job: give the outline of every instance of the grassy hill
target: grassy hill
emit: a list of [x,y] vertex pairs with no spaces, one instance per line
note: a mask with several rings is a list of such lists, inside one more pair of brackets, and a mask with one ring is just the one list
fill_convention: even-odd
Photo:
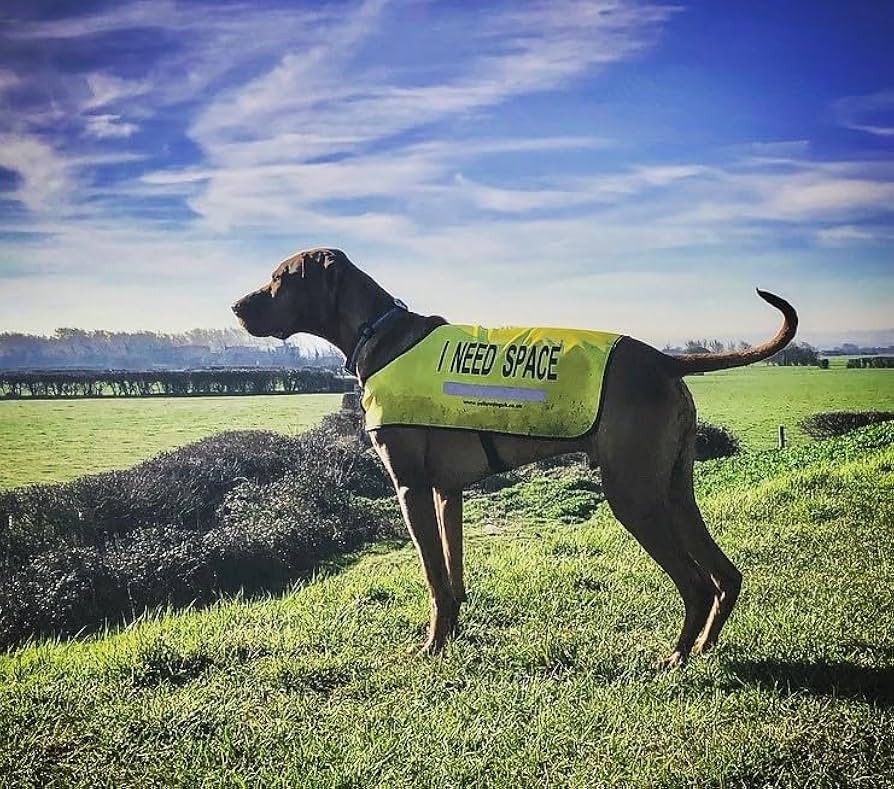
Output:
[[40,642],[0,658],[0,785],[29,786],[633,786],[894,786],[894,558],[894,426],[889,422],[831,441],[699,464],[697,485],[706,518],[720,544],[746,575],[743,595],[718,650],[678,671],[658,673],[652,663],[670,649],[679,625],[680,605],[670,583],[612,517],[583,470],[558,470],[467,499],[469,604],[463,610],[462,631],[440,659],[408,658],[405,649],[421,636],[428,615],[415,555],[407,545],[383,544],[339,562],[281,597],[223,602],[201,611],[161,612],[121,631],[69,642]]

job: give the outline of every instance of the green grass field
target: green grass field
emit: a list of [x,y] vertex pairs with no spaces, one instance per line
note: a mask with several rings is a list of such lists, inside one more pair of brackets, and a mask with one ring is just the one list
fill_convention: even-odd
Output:
[[[223,430],[257,428],[293,433],[308,427],[340,404],[340,395],[281,396],[59,401],[0,401],[0,488],[36,482],[64,481],[85,473],[125,467],[157,453]],[[686,379],[696,400],[700,418],[730,427],[750,450],[775,447],[778,424],[786,425],[790,442],[797,444],[807,440],[796,427],[800,417],[825,410],[894,410],[894,370],[863,370],[800,368],[781,368],[761,365]]]
[[130,466],[155,454],[225,430],[264,429],[294,434],[316,423],[326,414],[339,407],[341,396],[336,394],[227,397],[6,401],[0,402],[0,488],[37,482],[65,481],[83,474]]
[[848,369],[841,367],[825,370],[809,367],[782,367],[755,365],[750,367],[690,377],[685,380],[693,394],[701,419],[730,427],[740,438],[745,448],[753,450],[776,447],[778,426],[784,424],[790,444],[798,444],[811,440],[799,430],[798,423],[803,417],[816,412],[838,410],[894,410],[894,369]]
[[467,499],[469,604],[464,607],[461,632],[441,658],[409,658],[404,652],[423,632],[428,610],[412,547],[381,544],[275,598],[224,601],[202,611],[169,612],[146,618],[125,630],[67,642],[41,642],[0,658],[0,784],[5,786],[374,787],[882,787],[894,785],[894,581],[894,427],[888,423],[830,442],[698,464],[698,499],[717,539],[746,575],[743,596],[716,652],[674,672],[656,672],[652,662],[668,651],[679,629],[682,608],[670,583],[600,503],[586,521],[562,525],[555,516],[575,487],[574,478],[559,475]]

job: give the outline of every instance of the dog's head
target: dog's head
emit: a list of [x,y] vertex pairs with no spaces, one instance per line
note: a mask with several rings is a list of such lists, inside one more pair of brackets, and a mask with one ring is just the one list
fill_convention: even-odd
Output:
[[255,337],[271,336],[284,339],[298,332],[307,332],[330,339],[332,321],[336,312],[339,281],[345,269],[351,265],[345,254],[337,249],[319,248],[299,252],[283,261],[274,271],[269,282],[259,289],[243,297],[232,306],[233,311],[246,330]]

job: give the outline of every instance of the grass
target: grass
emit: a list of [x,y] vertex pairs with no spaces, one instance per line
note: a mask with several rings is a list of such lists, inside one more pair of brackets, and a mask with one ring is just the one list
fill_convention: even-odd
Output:
[[686,382],[693,394],[701,419],[731,428],[742,441],[744,447],[751,450],[767,449],[776,446],[778,425],[785,425],[789,442],[796,445],[811,441],[797,425],[803,417],[816,412],[838,410],[894,410],[894,369],[848,369],[841,367],[824,370],[813,367],[780,367],[758,364],[750,367],[688,377]]
[[39,482],[65,481],[87,473],[126,467],[155,454],[225,430],[246,429],[269,429],[287,433],[297,433],[318,422],[326,414],[339,407],[341,394],[226,397],[8,401],[0,402],[0,488]]
[[567,472],[467,499],[469,603],[462,613],[462,631],[440,659],[408,658],[404,650],[422,634],[428,611],[415,555],[409,546],[382,545],[353,557],[341,570],[322,574],[279,597],[227,600],[202,611],[160,612],[124,630],[68,642],[39,642],[0,658],[0,785],[33,786],[493,787],[608,786],[816,787],[894,785],[894,560],[894,427],[889,423],[826,442],[698,465],[699,498],[717,540],[746,574],[745,591],[716,652],[672,673],[655,672],[652,661],[668,651],[680,627],[681,607],[669,581],[614,520],[606,506],[587,499],[588,485]]

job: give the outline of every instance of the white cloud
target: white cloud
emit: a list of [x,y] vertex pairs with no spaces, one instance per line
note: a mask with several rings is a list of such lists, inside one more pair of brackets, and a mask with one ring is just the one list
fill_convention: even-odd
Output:
[[16,24],[5,34],[10,38],[23,40],[42,39],[69,39],[94,36],[104,33],[133,28],[156,28],[168,26],[178,18],[177,5],[171,0],[140,0],[119,5],[108,10],[92,14],[72,16],[54,20]]
[[166,107],[198,98],[203,99],[208,87],[232,71],[249,67],[296,47],[296,31],[306,32],[324,20],[340,14],[337,8],[322,12],[290,7],[274,8],[245,5],[229,6],[224,14],[216,3],[177,3],[170,0],[143,0],[113,6],[93,14],[76,14],[53,20],[17,23],[0,32],[0,49],[4,40],[23,41],[64,42],[67,53],[79,52],[84,59],[96,57],[97,47],[104,46],[104,36],[117,36],[131,30],[152,30],[157,47],[143,64],[144,75],[123,77],[107,70],[85,74],[58,67],[50,56],[39,70],[23,78],[22,85],[29,87],[29,107],[20,109],[15,120],[18,129],[49,131],[60,122],[96,109],[114,107],[117,112],[138,118],[149,116]]
[[833,109],[841,126],[852,129],[883,137],[894,137],[894,124],[891,119],[894,112],[894,91],[884,91],[865,95],[844,97],[835,102]]
[[835,247],[869,243],[888,243],[894,240],[894,231],[880,231],[874,228],[869,228],[852,225],[837,225],[816,230],[816,238],[818,243],[823,246]]
[[116,138],[126,138],[138,131],[139,125],[121,120],[121,115],[111,114],[102,114],[98,115],[85,115],[85,130],[88,135],[99,139]]
[[[411,85],[400,68],[371,70],[355,62],[356,53],[369,46],[390,45],[394,35],[413,37],[405,28],[405,4],[392,11],[384,2],[363,2],[350,14],[321,23],[324,30],[303,52],[286,51],[273,68],[207,103],[190,128],[190,134],[203,150],[210,166],[203,171],[204,193],[191,198],[190,206],[216,228],[283,222],[283,218],[328,200],[379,196],[431,208],[464,193],[468,202],[496,210],[525,211],[549,204],[574,205],[594,198],[571,189],[539,190],[536,194],[486,187],[458,190],[453,179],[464,159],[500,152],[602,146],[604,141],[588,138],[500,141],[468,140],[467,150],[444,142],[431,146],[395,143],[394,136],[451,118],[463,119],[516,96],[546,90],[627,57],[649,45],[672,9],[610,0],[583,2],[537,3],[522,7],[482,6],[469,16],[456,42],[461,51],[443,63],[438,59],[421,82],[416,73]],[[388,145],[388,154],[368,152],[372,146]],[[339,159],[320,164],[313,160],[335,156]]]
[[122,79],[110,74],[100,73],[92,73],[85,77],[91,96],[85,102],[83,106],[85,110],[93,110],[129,98],[147,93],[153,88],[148,80],[132,80]]
[[[314,142],[330,139],[329,152],[357,150],[360,143],[375,141],[452,116],[498,104],[512,96],[544,90],[640,51],[654,36],[656,26],[670,15],[670,9],[606,0],[535,4],[522,10],[482,6],[472,17],[472,37],[483,49],[435,73],[425,84],[404,84],[399,73],[369,73],[351,61],[362,42],[381,34],[380,26],[384,3],[366,2],[340,24],[330,26],[319,42],[300,54],[287,52],[273,69],[211,103],[192,125],[191,134],[212,158],[227,164],[243,140],[249,146],[258,139],[290,134]],[[315,145],[309,150],[298,145],[282,150],[283,159],[301,161],[321,153]]]
[[811,174],[766,179],[770,186],[760,211],[766,218],[791,220],[806,219],[844,219],[860,216],[872,216],[878,213],[889,212],[894,202],[894,184],[859,178],[832,178]]
[[666,187],[680,179],[692,177],[705,172],[707,168],[699,166],[642,166],[616,174],[596,174],[571,178],[553,179],[535,189],[515,189],[497,188],[474,182],[458,174],[455,180],[460,193],[478,207],[491,211],[522,214],[538,211],[596,204],[609,204],[652,188]]
[[64,200],[72,192],[74,184],[69,163],[55,151],[53,147],[36,137],[23,135],[9,135],[0,135],[0,166],[17,173],[21,181],[11,195],[32,211],[38,212],[50,209]]
[[1,94],[12,88],[17,87],[21,82],[21,78],[12,70],[4,68],[0,68],[0,94]]

